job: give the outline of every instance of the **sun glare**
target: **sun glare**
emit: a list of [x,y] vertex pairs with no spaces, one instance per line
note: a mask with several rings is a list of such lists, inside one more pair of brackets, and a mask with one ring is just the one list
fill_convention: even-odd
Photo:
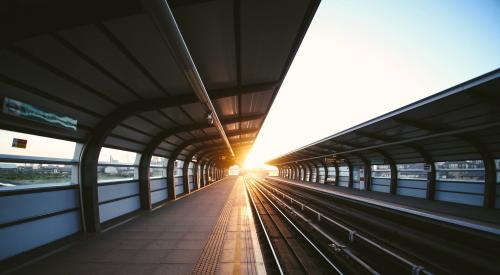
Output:
[[266,165],[263,163],[262,158],[257,158],[256,159],[255,154],[252,154],[253,150],[251,150],[247,156],[243,166],[246,170],[247,169],[261,168]]

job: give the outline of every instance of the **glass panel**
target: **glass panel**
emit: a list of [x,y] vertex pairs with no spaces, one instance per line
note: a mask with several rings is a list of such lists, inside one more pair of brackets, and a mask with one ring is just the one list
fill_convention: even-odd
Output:
[[390,178],[391,174],[390,166],[388,165],[372,165],[372,177],[375,178]]
[[397,164],[398,178],[399,179],[417,179],[426,180],[427,178],[427,173],[424,169],[424,163],[415,163],[411,164]]
[[120,150],[103,147],[100,152],[98,160],[99,164],[115,164],[134,165],[136,160],[136,157],[138,157],[138,154],[134,152]]
[[496,159],[495,162],[496,163],[497,177],[496,176],[497,180],[497,183],[500,184],[500,159]]
[[[74,157],[76,143],[74,142],[28,134],[4,130],[0,130],[0,154],[4,154],[20,156],[26,156],[46,158],[56,158],[72,160]],[[26,148],[13,147],[13,139],[19,139],[26,140]]]
[[167,177],[167,172],[166,168],[150,167],[149,172],[149,177],[152,178],[162,178]]
[[174,177],[182,177],[182,172],[183,168],[182,170],[184,163],[184,161],[178,160],[176,160],[174,164]]
[[163,157],[156,156],[152,156],[150,164],[150,166],[157,167],[166,167],[168,163],[168,159]]
[[328,169],[328,176],[326,180],[326,181],[330,182],[334,182],[336,177],[336,173],[335,168],[336,167],[330,166],[326,169]]
[[482,160],[467,160],[465,161],[455,161],[437,162],[435,163],[437,171],[438,170],[450,170],[457,169],[462,170],[467,169],[465,170],[478,169],[484,169],[484,166]]
[[135,172],[137,168],[135,167],[108,166],[106,166],[98,165],[98,182],[120,181],[127,180],[131,180],[137,178],[135,177],[136,173]]
[[359,169],[361,168],[357,167],[353,167],[353,182],[359,182],[360,180]]
[[349,176],[349,167],[347,166],[340,166],[339,169],[339,176]]
[[479,160],[468,160],[466,161],[459,161],[437,162],[436,164],[437,179],[444,181],[465,181],[484,182],[485,174],[483,161]]
[[191,176],[193,175],[194,171],[194,164],[193,162],[189,162],[188,171],[188,175]]
[[7,187],[11,187],[23,185],[44,184],[70,184],[72,181],[72,165],[39,164],[27,163],[0,163],[0,189]]

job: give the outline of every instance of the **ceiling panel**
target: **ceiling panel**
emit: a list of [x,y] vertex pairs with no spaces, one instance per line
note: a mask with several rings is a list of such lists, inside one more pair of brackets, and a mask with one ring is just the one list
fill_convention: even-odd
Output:
[[237,78],[234,27],[233,0],[220,0],[218,1],[208,1],[192,5],[186,5],[174,9],[174,14],[183,35],[188,45],[194,61],[197,65],[198,70],[208,90],[226,87],[235,87]]
[[190,124],[194,122],[182,112],[180,108],[176,107],[172,107],[168,108],[162,109],[162,112],[166,115],[171,119],[177,123],[183,125]]
[[227,97],[218,99],[214,101],[214,105],[216,109],[218,114],[221,116],[228,116],[237,115],[238,113],[238,98],[233,96],[234,97]]
[[[275,81],[279,80],[298,34],[310,1],[294,1],[280,0],[276,1],[257,0],[253,1],[241,1],[241,48],[242,55],[241,59],[242,67],[242,84],[248,84]],[[261,8],[265,5],[265,9]]]
[[119,49],[98,27],[94,25],[84,26],[60,32],[61,38],[65,40],[79,51],[98,64],[137,94],[143,98],[147,98],[164,96],[134,63],[126,56]]
[[21,83],[16,86],[29,87],[33,90],[39,90],[48,97],[56,97],[87,110],[102,115],[107,114],[117,106],[100,97],[93,94],[79,86],[57,74],[48,70],[32,61],[18,55],[10,51],[4,50],[0,50],[0,73],[10,79],[12,84]]
[[145,68],[150,75],[160,84],[160,88],[164,90],[171,95],[191,93],[191,89],[185,77],[173,58],[168,48],[154,24],[149,16],[144,14],[107,21],[105,24],[112,32],[124,45],[131,53]]
[[87,86],[95,91],[119,103],[123,103],[130,102],[137,99],[137,96],[118,83],[107,76],[102,72],[84,59],[70,47],[65,46],[65,44],[59,42],[55,36],[45,35],[30,39],[18,43],[19,47],[27,52],[38,60],[45,63],[66,75]]

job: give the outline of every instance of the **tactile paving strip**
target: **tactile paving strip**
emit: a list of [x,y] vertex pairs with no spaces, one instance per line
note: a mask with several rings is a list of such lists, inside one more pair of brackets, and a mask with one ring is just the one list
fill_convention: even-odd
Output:
[[230,216],[235,195],[237,188],[233,188],[230,195],[228,200],[221,211],[221,214],[211,233],[199,259],[194,268],[192,274],[203,275],[216,274],[216,268],[218,263],[219,257],[223,243],[225,234]]

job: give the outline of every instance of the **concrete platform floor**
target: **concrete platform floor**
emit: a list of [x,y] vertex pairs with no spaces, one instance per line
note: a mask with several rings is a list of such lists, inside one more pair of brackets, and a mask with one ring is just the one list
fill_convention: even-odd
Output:
[[488,227],[496,230],[500,229],[500,209],[492,209],[442,201],[432,201],[424,199],[406,196],[397,195],[393,195],[385,193],[362,190],[331,185],[332,184],[325,184],[294,180],[278,177],[271,177],[270,179],[278,180],[301,186],[334,194],[357,200],[361,200],[368,203],[373,203],[394,209],[400,209],[425,213],[430,215],[442,217],[445,219],[461,221],[468,224]]
[[264,266],[254,226],[253,219],[245,193],[244,181],[239,177],[228,177],[207,187],[166,205],[152,212],[139,216],[131,221],[105,232],[84,240],[17,271],[13,274],[182,274],[192,274],[195,267],[210,265],[215,274],[265,274]]

